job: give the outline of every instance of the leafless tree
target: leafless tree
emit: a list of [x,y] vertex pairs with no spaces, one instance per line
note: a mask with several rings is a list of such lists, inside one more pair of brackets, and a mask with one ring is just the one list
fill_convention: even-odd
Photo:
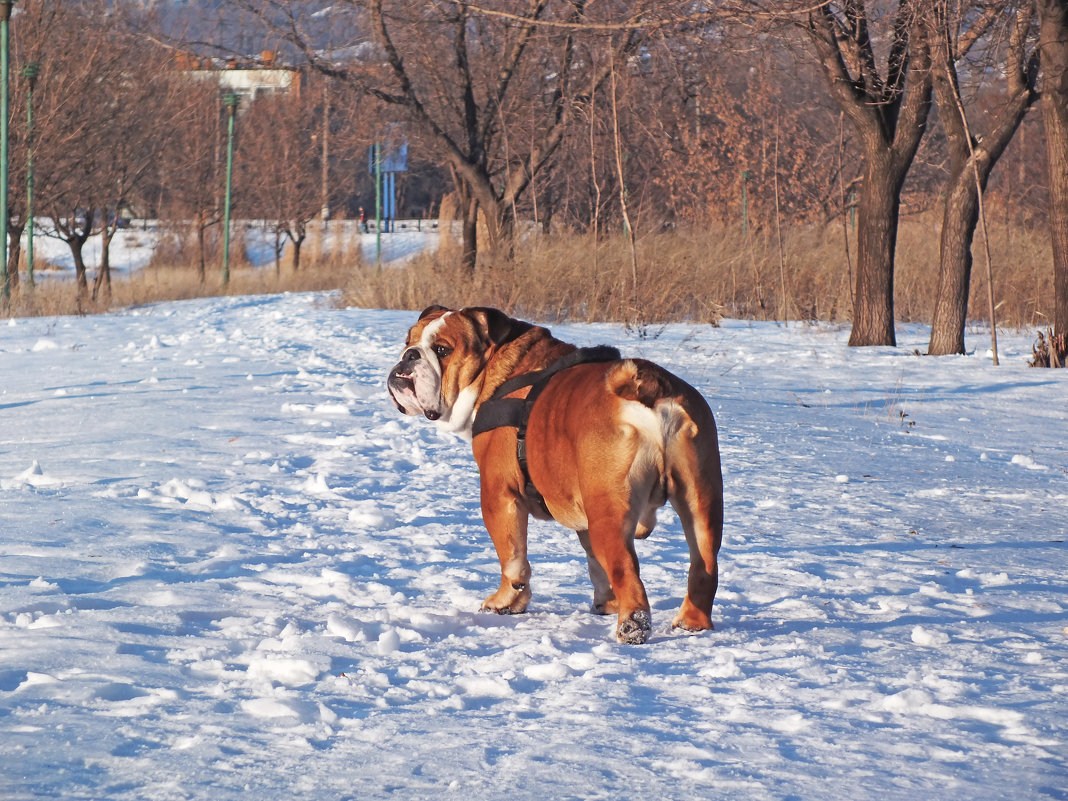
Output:
[[139,194],[157,174],[162,156],[170,139],[182,134],[170,116],[173,101],[181,92],[180,77],[175,74],[168,54],[130,35],[128,30],[115,30],[109,37],[113,47],[123,47],[123,69],[101,111],[107,114],[103,124],[93,131],[92,145],[103,157],[93,177],[101,241],[101,258],[92,292],[94,301],[101,289],[109,295],[111,285],[110,252],[111,243],[125,215],[139,203]]
[[[879,19],[886,29],[876,29],[867,4],[861,0],[845,0],[841,3],[821,3],[807,13],[807,29],[834,98],[854,127],[864,152],[865,172],[859,199],[857,262],[854,296],[854,317],[849,343],[855,346],[896,344],[894,325],[894,263],[902,186],[927,126],[932,96],[929,44],[925,35],[923,0],[897,0],[890,15]],[[876,48],[875,37],[882,35],[887,40],[883,48]],[[878,53],[886,50],[885,66],[880,70]]]
[[201,282],[205,281],[208,249],[207,232],[222,221],[221,202],[223,183],[222,163],[224,142],[223,110],[220,89],[213,81],[198,82],[189,81],[176,92],[169,120],[182,134],[167,140],[161,162],[163,178],[161,189],[162,204],[166,213],[194,232],[197,245],[197,270]]
[[[32,63],[37,69],[37,76],[34,80],[35,91],[33,149],[36,160],[44,164],[52,158],[51,151],[68,145],[77,132],[64,130],[65,119],[64,104],[56,100],[55,91],[68,67],[68,55],[63,41],[70,27],[70,7],[41,0],[29,0],[20,5],[12,27],[12,63],[17,68],[12,70],[9,165],[8,254],[8,270],[13,286],[19,282],[18,264],[21,257],[21,237],[31,223],[27,207],[27,158],[31,143],[27,140],[26,117],[30,81],[22,74],[22,68]],[[41,197],[47,198],[55,190],[51,183],[56,176],[47,169],[38,169],[34,178],[38,212]]]
[[280,94],[256,99],[241,120],[242,133],[239,142],[235,182],[242,187],[247,214],[262,220],[276,234],[278,246],[287,239],[291,244],[293,271],[299,270],[301,248],[305,241],[309,222],[318,216],[323,206],[322,150],[316,134],[322,129],[316,118],[323,110],[314,108],[319,93],[303,91],[287,95]]
[[[1027,110],[1038,99],[1035,87],[1038,62],[1031,31],[1031,2],[955,3],[937,0],[928,19],[935,92],[941,125],[947,140],[949,161],[940,244],[939,280],[928,352],[932,355],[959,354],[965,353],[964,332],[968,310],[973,240],[979,218],[981,196],[991,172],[1019,126]],[[997,106],[986,116],[985,131],[977,130],[979,100],[990,92],[983,77],[990,71],[1005,75],[1005,97],[996,99]],[[959,66],[979,76],[971,90],[962,91]],[[981,58],[969,58],[978,49],[984,50]]]
[[[581,97],[604,82],[640,39],[640,28],[591,29],[589,23],[639,18],[648,12],[647,3],[603,3],[590,8],[589,0],[531,0],[522,6],[497,0],[476,4],[463,0],[373,0],[334,4],[365,12],[373,49],[372,66],[343,67],[323,56],[303,34],[299,4],[291,2],[264,4],[244,0],[243,6],[255,12],[298,47],[317,69],[346,81],[395,110],[395,117],[418,129],[448,167],[459,199],[463,221],[463,264],[473,270],[477,259],[479,213],[483,215],[490,249],[509,248],[518,203],[558,149]],[[276,20],[279,5],[285,6],[287,25],[279,26]],[[604,57],[606,39],[610,56]]]

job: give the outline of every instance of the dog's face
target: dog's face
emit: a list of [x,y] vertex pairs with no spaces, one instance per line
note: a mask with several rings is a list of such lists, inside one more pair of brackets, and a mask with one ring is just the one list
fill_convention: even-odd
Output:
[[387,386],[394,403],[402,413],[422,415],[447,430],[461,432],[470,431],[485,366],[498,347],[511,341],[532,327],[528,324],[512,319],[496,309],[482,308],[449,309],[439,306],[431,306],[424,310],[408,333],[401,359],[390,371]]

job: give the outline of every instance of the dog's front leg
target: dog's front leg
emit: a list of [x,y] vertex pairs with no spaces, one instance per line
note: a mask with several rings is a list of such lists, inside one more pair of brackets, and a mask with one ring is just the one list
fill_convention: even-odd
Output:
[[527,556],[527,534],[528,514],[513,495],[497,493],[488,490],[484,482],[482,494],[482,509],[484,521],[495,546],[501,566],[502,577],[499,589],[483,601],[482,610],[495,612],[499,614],[518,614],[525,611],[531,598],[530,579],[531,571]]

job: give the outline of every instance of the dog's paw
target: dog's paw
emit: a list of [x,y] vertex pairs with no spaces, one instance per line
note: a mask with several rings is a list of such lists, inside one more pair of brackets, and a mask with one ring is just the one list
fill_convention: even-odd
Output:
[[672,623],[672,628],[691,633],[700,633],[698,632],[713,630],[714,626],[710,623],[706,624],[695,624],[677,620]]
[[687,597],[672,622],[672,628],[692,632],[706,631],[714,628],[709,614],[695,606]]
[[521,614],[525,612],[525,606],[517,608],[509,605],[498,606],[494,606],[484,603],[480,609],[481,612],[490,613],[494,613],[500,615],[506,615]]
[[651,617],[648,611],[639,609],[619,623],[617,630],[617,639],[620,643],[629,644],[642,644],[646,642],[651,631]]
[[505,582],[498,591],[484,600],[481,607],[481,612],[490,612],[502,615],[520,614],[524,613],[531,599],[531,592],[528,584],[522,584],[519,588]]

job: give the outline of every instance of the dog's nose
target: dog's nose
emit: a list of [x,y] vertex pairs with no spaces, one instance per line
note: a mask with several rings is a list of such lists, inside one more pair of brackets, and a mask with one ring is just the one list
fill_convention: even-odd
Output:
[[418,349],[413,347],[405,351],[402,357],[402,362],[413,362],[421,359],[421,355]]

